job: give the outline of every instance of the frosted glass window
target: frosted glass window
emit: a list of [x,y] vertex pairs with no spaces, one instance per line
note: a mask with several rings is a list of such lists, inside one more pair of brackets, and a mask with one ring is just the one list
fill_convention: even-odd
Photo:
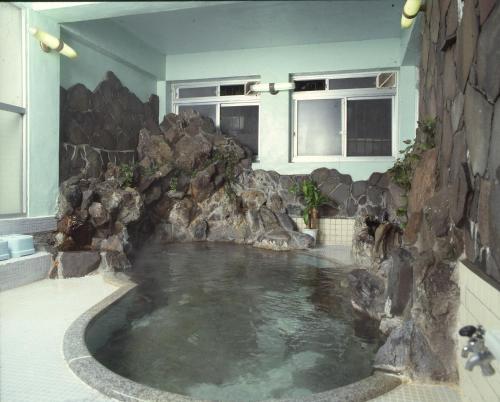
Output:
[[185,112],[189,110],[193,110],[198,112],[202,116],[210,118],[215,124],[216,120],[216,107],[218,107],[215,104],[211,105],[179,105],[179,115],[181,112]]
[[179,88],[178,93],[178,97],[181,98],[186,98],[207,97],[216,96],[217,92],[217,88],[218,87],[215,86],[211,87],[205,87],[183,88]]
[[347,156],[392,156],[392,99],[380,99],[356,100],[348,100],[347,105]]
[[23,49],[22,38],[22,14],[20,9],[8,3],[0,2],[0,98],[0,102],[22,107],[23,105],[23,60],[22,53]]
[[23,212],[22,198],[23,190],[23,132],[22,115],[15,113],[0,110],[0,215],[13,214],[18,214]]
[[317,100],[301,100],[297,102],[297,117],[298,155],[303,156],[332,155],[341,155],[342,151],[342,139],[341,135],[342,127],[342,103],[341,99],[321,99]]
[[258,155],[258,138],[259,116],[259,107],[255,105],[241,106],[221,107],[220,114],[220,123],[221,131],[225,134],[235,137],[237,141],[251,149],[254,155]]

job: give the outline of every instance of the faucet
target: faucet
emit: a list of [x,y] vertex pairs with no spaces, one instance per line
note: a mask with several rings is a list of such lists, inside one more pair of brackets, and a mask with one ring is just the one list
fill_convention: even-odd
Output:
[[462,350],[461,354],[463,358],[467,358],[471,352],[472,356],[468,358],[465,364],[465,368],[471,372],[475,366],[480,366],[483,376],[489,376],[494,375],[495,371],[490,362],[495,358],[490,351],[485,345],[484,336],[486,331],[480,324],[476,327],[469,325],[460,329],[459,334],[465,337],[469,337],[469,340]]

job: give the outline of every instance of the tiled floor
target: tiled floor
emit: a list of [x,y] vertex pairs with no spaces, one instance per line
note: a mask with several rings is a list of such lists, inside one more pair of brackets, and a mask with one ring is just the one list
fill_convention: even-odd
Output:
[[462,402],[458,389],[451,386],[441,385],[406,384],[405,384],[404,384],[390,392],[372,400],[372,402]]
[[112,401],[85,384],[70,371],[65,362],[62,351],[62,344],[64,333],[69,326],[79,315],[114,291],[115,287],[103,281],[102,276],[96,275],[83,278],[59,280],[43,280],[24,286],[0,292],[0,401],[5,402],[97,402]]

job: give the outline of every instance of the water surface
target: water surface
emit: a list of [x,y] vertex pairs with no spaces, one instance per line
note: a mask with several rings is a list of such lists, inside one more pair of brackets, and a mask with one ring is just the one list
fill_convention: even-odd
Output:
[[146,248],[134,264],[133,280],[139,283],[139,287],[100,317],[95,326],[104,325],[117,315],[112,312],[123,311],[125,316],[120,329],[115,331],[95,353],[96,358],[108,368],[134,381],[171,392],[206,399],[251,401],[272,398],[301,397],[348,384],[370,375],[373,357],[379,345],[376,326],[371,321],[356,316],[351,307],[346,276],[347,270],[321,259],[294,252],[275,252],[231,244],[191,243]]

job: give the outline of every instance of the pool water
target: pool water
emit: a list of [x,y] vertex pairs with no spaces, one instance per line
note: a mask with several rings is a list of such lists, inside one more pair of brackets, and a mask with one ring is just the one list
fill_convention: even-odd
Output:
[[300,397],[328,390],[357,381],[371,375],[373,356],[380,345],[376,323],[357,315],[351,308],[346,268],[337,267],[327,260],[295,252],[274,252],[235,244],[189,243],[145,248],[134,264],[132,279],[140,285],[135,290],[103,314],[95,325],[112,320],[114,309],[125,311],[123,322],[95,352],[95,357],[108,368],[123,376],[140,383],[174,393],[205,399],[253,401],[262,399]]

